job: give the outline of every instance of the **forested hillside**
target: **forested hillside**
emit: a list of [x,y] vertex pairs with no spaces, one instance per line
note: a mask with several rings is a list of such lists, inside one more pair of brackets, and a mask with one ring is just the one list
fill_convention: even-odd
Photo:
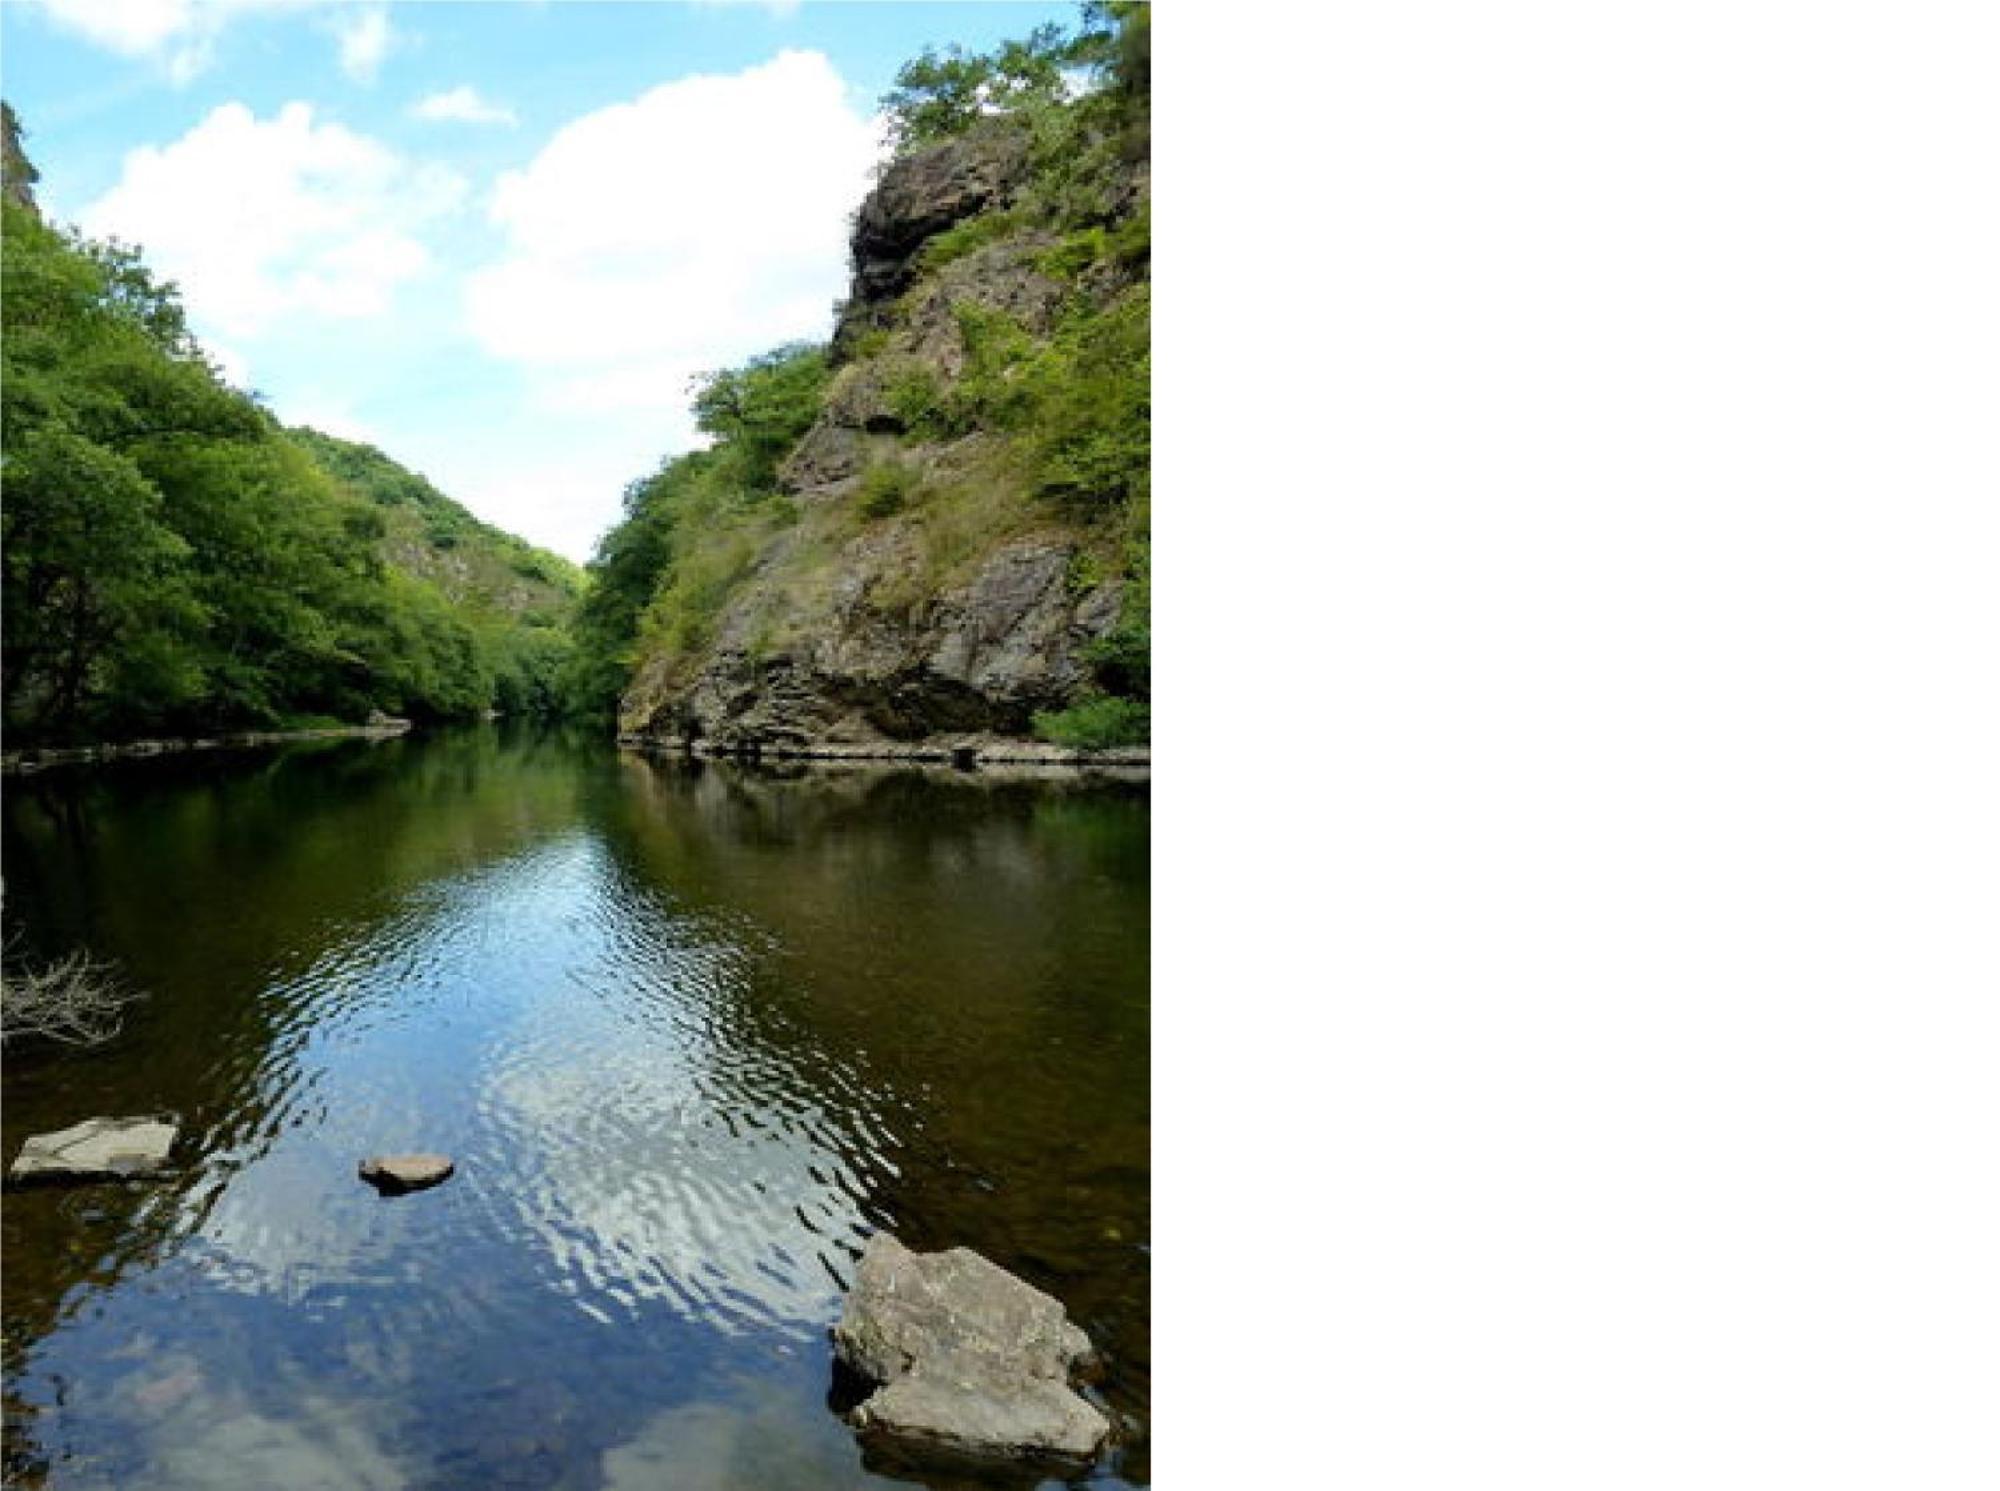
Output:
[[570,564],[490,528],[373,449],[285,428],[254,399],[227,386],[191,334],[174,289],[153,279],[136,248],[92,241],[41,219],[11,108],[7,110],[0,358],[0,549],[4,549],[4,715],[9,744],[21,745],[364,719],[372,710],[431,719],[559,709],[568,615],[581,579]]
[[1149,32],[1145,5],[1088,5],[1073,32],[1051,26],[987,54],[928,53],[905,66],[887,100],[895,153],[853,221],[851,291],[830,346],[787,346],[705,381],[696,410],[710,448],[674,458],[628,488],[624,521],[600,543],[577,628],[579,695],[636,739],[708,749],[870,750],[949,741],[957,749],[1034,735],[1066,747],[1130,746],[1147,738],[1150,682]]

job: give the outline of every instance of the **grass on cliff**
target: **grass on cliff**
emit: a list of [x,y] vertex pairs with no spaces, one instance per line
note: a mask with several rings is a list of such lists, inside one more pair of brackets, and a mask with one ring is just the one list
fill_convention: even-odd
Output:
[[1033,720],[1036,735],[1045,741],[1076,749],[1104,749],[1142,745],[1150,740],[1150,705],[1144,702],[1102,695],[1062,711],[1037,713]]

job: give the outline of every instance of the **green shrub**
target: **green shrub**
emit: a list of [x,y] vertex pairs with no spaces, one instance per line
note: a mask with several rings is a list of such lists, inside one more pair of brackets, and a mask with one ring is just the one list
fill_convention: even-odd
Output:
[[883,400],[909,434],[919,439],[944,437],[957,433],[947,401],[937,377],[929,368],[917,363],[907,363],[891,371],[883,381]]
[[1150,256],[1150,209],[1143,204],[1111,226],[1095,223],[1074,231],[1036,257],[1036,265],[1042,272],[1056,278],[1075,280],[1100,263],[1109,262],[1129,270],[1146,265]]
[[1091,508],[1143,499],[1150,491],[1150,295],[1143,285],[1126,294],[1101,313],[1091,314],[1064,328],[1036,359],[1022,381],[1030,387],[1034,416],[1030,423],[1039,470],[1037,487],[1047,496]]
[[1086,550],[1079,550],[1069,560],[1065,574],[1065,586],[1067,593],[1073,597],[1081,597],[1101,586],[1105,578],[1103,567],[1097,556]]
[[965,301],[952,307],[966,351],[965,369],[950,389],[936,395],[928,426],[909,425],[930,434],[959,434],[979,428],[1023,431],[1032,456],[1036,491],[1087,512],[1143,499],[1150,489],[1150,295],[1143,284],[1127,291],[1105,308],[1076,307],[1052,339],[1040,344],[1006,312]]
[[890,336],[888,329],[883,327],[871,327],[853,335],[846,356],[852,361],[861,361],[874,358],[886,351]]
[[1089,700],[1058,712],[1036,712],[1033,722],[1037,738],[1074,749],[1099,749],[1146,744],[1150,737],[1150,705],[1136,700],[1106,697]]
[[905,507],[920,485],[920,478],[914,468],[894,460],[872,464],[863,475],[859,491],[859,508],[869,519],[879,519],[895,514]]
[[932,238],[922,249],[921,264],[923,270],[933,272],[984,247],[1008,237],[1023,225],[1023,214],[1011,211],[992,211],[964,220]]

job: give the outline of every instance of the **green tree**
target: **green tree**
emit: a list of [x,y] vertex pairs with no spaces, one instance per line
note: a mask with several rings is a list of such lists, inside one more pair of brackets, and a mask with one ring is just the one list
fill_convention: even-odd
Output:
[[[572,567],[486,525],[375,450],[286,431],[253,400],[225,386],[190,331],[174,286],[154,279],[135,249],[57,229],[11,198],[0,207],[0,544],[6,566],[0,653],[6,729],[19,741],[278,724],[297,716],[361,718],[373,707],[437,719],[476,715],[502,695],[517,709],[558,709],[565,644],[550,631],[562,623],[579,578]],[[412,530],[445,532],[455,549],[453,570],[424,571],[430,548],[408,543]]]
[[765,493],[775,488],[777,466],[817,416],[829,373],[824,346],[796,342],[759,355],[739,368],[705,374],[695,379],[693,407],[699,429],[714,437],[726,462],[721,478],[746,492]]
[[160,707],[172,707],[194,688],[196,673],[182,638],[199,613],[175,567],[189,547],[163,524],[161,495],[133,462],[55,421],[6,437],[0,547],[5,555],[6,693],[10,712],[26,702],[37,723],[55,735],[74,736],[86,722],[86,710],[106,687]]
[[983,117],[1056,104],[1066,95],[1065,71],[1089,65],[1101,50],[1101,38],[1092,33],[1072,37],[1058,24],[1049,23],[1035,29],[1026,39],[1007,41],[988,53],[969,53],[956,45],[941,51],[929,48],[899,70],[893,86],[882,98],[892,144],[899,154],[964,133]]

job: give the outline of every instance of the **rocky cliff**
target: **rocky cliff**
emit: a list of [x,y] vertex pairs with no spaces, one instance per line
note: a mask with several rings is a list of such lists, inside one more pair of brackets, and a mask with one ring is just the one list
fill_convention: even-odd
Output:
[[[665,579],[618,710],[624,739],[706,751],[841,754],[1051,754],[1076,745],[1135,745],[1143,736],[1146,630],[1148,349],[1148,173],[1117,132],[1084,116],[1055,147],[1027,121],[1000,116],[892,161],[853,218],[851,295],[840,310],[815,417],[777,463],[773,499],[697,524],[682,518],[670,546],[680,567],[708,577],[702,586]],[[1118,714],[1119,731],[1064,737],[1065,720]]]

